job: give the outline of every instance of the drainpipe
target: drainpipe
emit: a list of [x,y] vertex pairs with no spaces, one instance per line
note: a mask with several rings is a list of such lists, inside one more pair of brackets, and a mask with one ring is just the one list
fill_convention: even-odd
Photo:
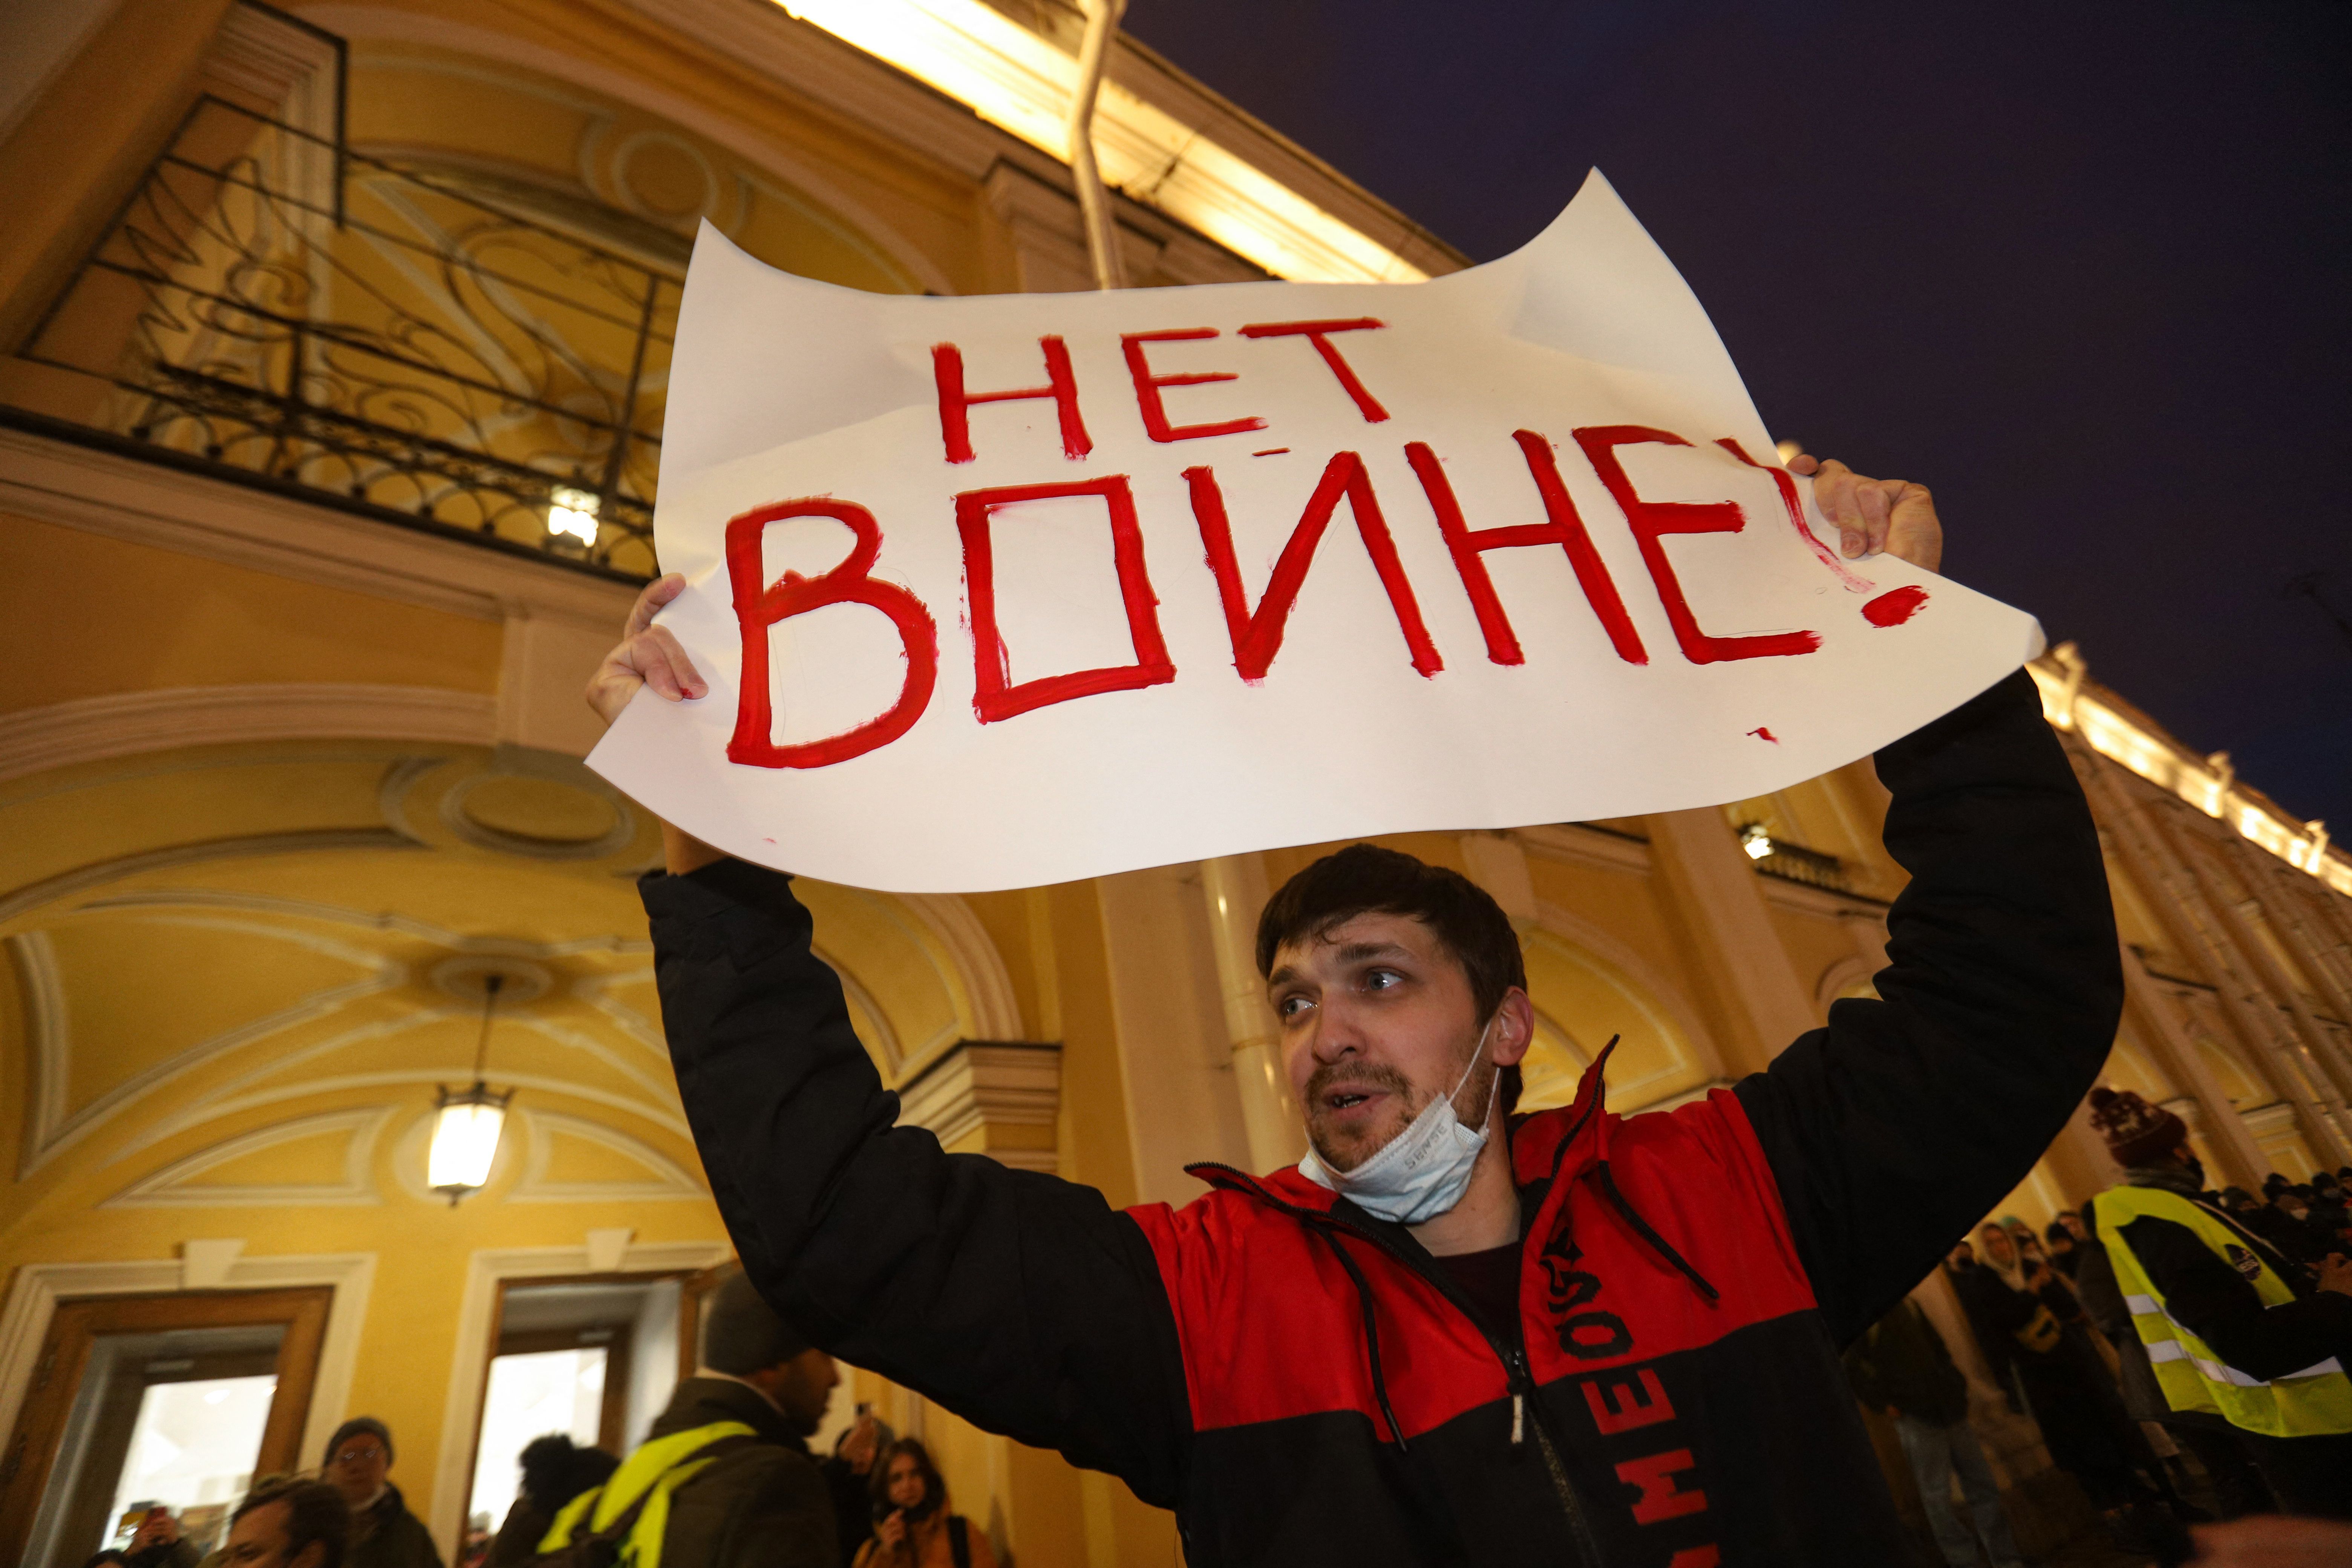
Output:
[[1097,96],[1108,53],[1126,5],[1126,0],[1079,0],[1087,23],[1078,58],[1079,72],[1067,124],[1068,157],[1081,208],[1097,287],[1104,290],[1127,287],[1109,194],[1102,182],[1091,137]]

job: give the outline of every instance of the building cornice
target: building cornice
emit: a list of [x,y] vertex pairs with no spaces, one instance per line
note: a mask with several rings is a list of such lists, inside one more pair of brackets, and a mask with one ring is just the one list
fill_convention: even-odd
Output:
[[519,616],[569,620],[605,630],[620,623],[639,588],[636,584],[613,581],[418,529],[410,529],[148,461],[20,430],[0,428],[0,511],[312,584],[487,621],[504,621]]
[[[1145,47],[1121,37],[1112,51],[1095,120],[1095,139],[1105,181],[1141,205],[1160,211],[1277,277],[1313,281],[1414,281],[1466,266],[1466,258],[1321,161],[1194,81]],[[827,34],[967,111],[987,126],[1060,161],[1067,154],[1065,125],[1077,70],[1063,12],[1040,7],[1031,26],[982,0],[773,0],[779,16],[799,29]],[[759,29],[739,0],[666,0],[657,12],[665,25],[709,39],[734,37],[738,54],[838,110],[873,122],[877,84],[865,73],[835,69],[837,80],[808,79],[805,45],[772,28]],[[627,0],[650,13],[651,0]]]
[[2055,728],[2078,733],[2095,752],[2205,815],[2231,827],[2255,846],[2340,894],[2352,896],[2352,858],[2330,845],[2324,823],[2300,821],[2259,791],[2239,781],[2225,752],[2200,757],[2118,694],[2090,679],[2075,646],[2068,642],[2027,666],[2041,690],[2046,720]]

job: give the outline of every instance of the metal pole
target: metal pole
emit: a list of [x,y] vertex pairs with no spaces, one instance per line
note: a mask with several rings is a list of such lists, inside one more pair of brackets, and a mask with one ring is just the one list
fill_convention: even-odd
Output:
[[1068,157],[1081,208],[1097,287],[1104,290],[1127,287],[1109,193],[1101,179],[1092,140],[1092,126],[1099,89],[1110,46],[1126,6],[1126,0],[1079,0],[1087,21],[1078,58],[1079,72],[1067,124]]

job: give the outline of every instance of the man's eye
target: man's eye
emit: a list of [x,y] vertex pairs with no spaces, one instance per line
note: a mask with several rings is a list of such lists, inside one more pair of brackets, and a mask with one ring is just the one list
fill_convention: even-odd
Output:
[[1294,994],[1283,998],[1276,1004],[1277,1016],[1284,1020],[1292,1019],[1312,1005],[1307,997]]
[[1377,968],[1367,973],[1364,978],[1366,989],[1383,990],[1402,983],[1404,977],[1393,969]]

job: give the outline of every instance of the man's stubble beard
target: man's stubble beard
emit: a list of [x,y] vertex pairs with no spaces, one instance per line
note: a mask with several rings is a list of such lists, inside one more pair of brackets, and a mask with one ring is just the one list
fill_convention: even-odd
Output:
[[[1311,1075],[1305,1094],[1307,1137],[1316,1153],[1330,1170],[1344,1173],[1367,1162],[1402,1133],[1438,1096],[1437,1091],[1418,1092],[1400,1070],[1382,1064],[1356,1061],[1323,1065]],[[1374,1131],[1341,1136],[1326,1126],[1325,1100],[1329,1093],[1342,1089],[1382,1090],[1391,1095],[1393,1102],[1387,1127]],[[1474,1125],[1461,1109],[1467,1102],[1481,1118],[1472,1130],[1484,1127],[1483,1110],[1488,1103],[1499,1068],[1490,1060],[1483,1059],[1455,1097],[1456,1116],[1466,1125]]]

